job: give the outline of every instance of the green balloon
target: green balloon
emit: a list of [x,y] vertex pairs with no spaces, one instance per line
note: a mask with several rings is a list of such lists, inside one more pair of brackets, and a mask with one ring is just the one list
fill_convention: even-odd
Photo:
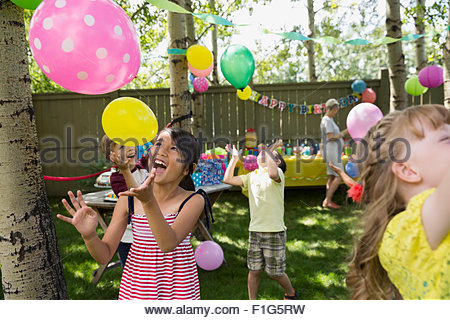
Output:
[[22,7],[22,8],[31,10],[35,10],[37,7],[43,0],[10,0],[18,6]]
[[421,95],[428,91],[428,88],[423,86],[420,84],[417,76],[413,76],[407,80],[405,84],[405,89],[410,95],[417,96]]
[[253,75],[255,67],[255,62],[252,54],[249,49],[244,46],[240,45],[231,45],[226,49],[221,58],[220,64],[222,72],[225,78],[237,89],[243,90],[249,83]]

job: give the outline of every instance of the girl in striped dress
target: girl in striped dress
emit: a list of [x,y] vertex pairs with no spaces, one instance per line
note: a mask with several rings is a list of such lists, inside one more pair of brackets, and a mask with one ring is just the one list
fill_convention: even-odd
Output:
[[96,213],[85,204],[81,192],[77,192],[78,202],[72,192],[68,193],[74,208],[72,208],[65,199],[63,203],[72,218],[58,215],[60,219],[74,225],[81,234],[92,257],[101,264],[107,263],[114,255],[129,218],[132,222],[133,232],[133,241],[122,276],[119,295],[119,299],[200,299],[199,281],[192,247],[190,243],[190,233],[206,205],[206,195],[192,192],[182,188],[189,184],[189,189],[194,190],[190,176],[195,169],[199,154],[199,147],[193,135],[177,128],[166,128],[160,132],[152,149],[149,159],[150,176],[141,186],[119,194],[119,199],[115,207],[110,224],[102,239],[97,236],[96,231],[98,220]]

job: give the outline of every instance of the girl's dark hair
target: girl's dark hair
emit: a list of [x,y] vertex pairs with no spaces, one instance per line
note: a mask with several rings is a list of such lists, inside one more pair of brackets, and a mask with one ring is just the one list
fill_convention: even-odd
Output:
[[170,135],[174,144],[176,145],[179,150],[181,155],[181,159],[180,159],[189,170],[189,173],[180,181],[179,186],[184,189],[191,191],[195,191],[195,186],[191,176],[194,170],[194,164],[197,164],[200,154],[200,148],[196,138],[190,133],[182,129],[174,127],[164,128],[161,132],[168,132]]

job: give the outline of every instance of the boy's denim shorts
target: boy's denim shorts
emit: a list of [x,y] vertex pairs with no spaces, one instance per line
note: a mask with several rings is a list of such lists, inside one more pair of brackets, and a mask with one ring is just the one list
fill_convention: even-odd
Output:
[[248,269],[255,271],[262,270],[265,265],[265,270],[268,275],[272,277],[282,276],[285,272],[286,266],[286,257],[285,253],[286,243],[286,231],[276,232],[257,232],[249,231],[249,243],[247,261]]

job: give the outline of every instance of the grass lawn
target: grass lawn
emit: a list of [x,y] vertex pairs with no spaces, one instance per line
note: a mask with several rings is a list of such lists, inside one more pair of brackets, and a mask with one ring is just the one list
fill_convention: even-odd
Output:
[[[336,202],[344,204],[341,210],[335,211],[321,208],[320,204],[323,199],[324,189],[287,189],[285,199],[285,223],[287,227],[287,273],[302,299],[348,299],[349,293],[345,286],[345,278],[347,267],[353,244],[354,225],[360,212],[356,206],[345,200],[345,188],[341,187],[336,195]],[[199,270],[201,294],[202,299],[230,300],[235,299],[248,299],[246,257],[247,251],[249,214],[247,198],[239,192],[225,192],[215,204],[213,210],[216,221],[212,226],[212,236],[221,246],[228,264],[214,271]],[[55,225],[70,299],[117,299],[121,274],[121,268],[111,269],[105,273],[97,286],[90,285],[92,272],[99,266],[90,256],[80,236],[74,227],[55,218]],[[283,291],[279,285],[263,273],[259,289],[258,299],[283,299]],[[54,215],[65,210],[60,202],[60,198],[51,198],[50,202]],[[196,246],[200,243],[194,238],[192,244]]]

